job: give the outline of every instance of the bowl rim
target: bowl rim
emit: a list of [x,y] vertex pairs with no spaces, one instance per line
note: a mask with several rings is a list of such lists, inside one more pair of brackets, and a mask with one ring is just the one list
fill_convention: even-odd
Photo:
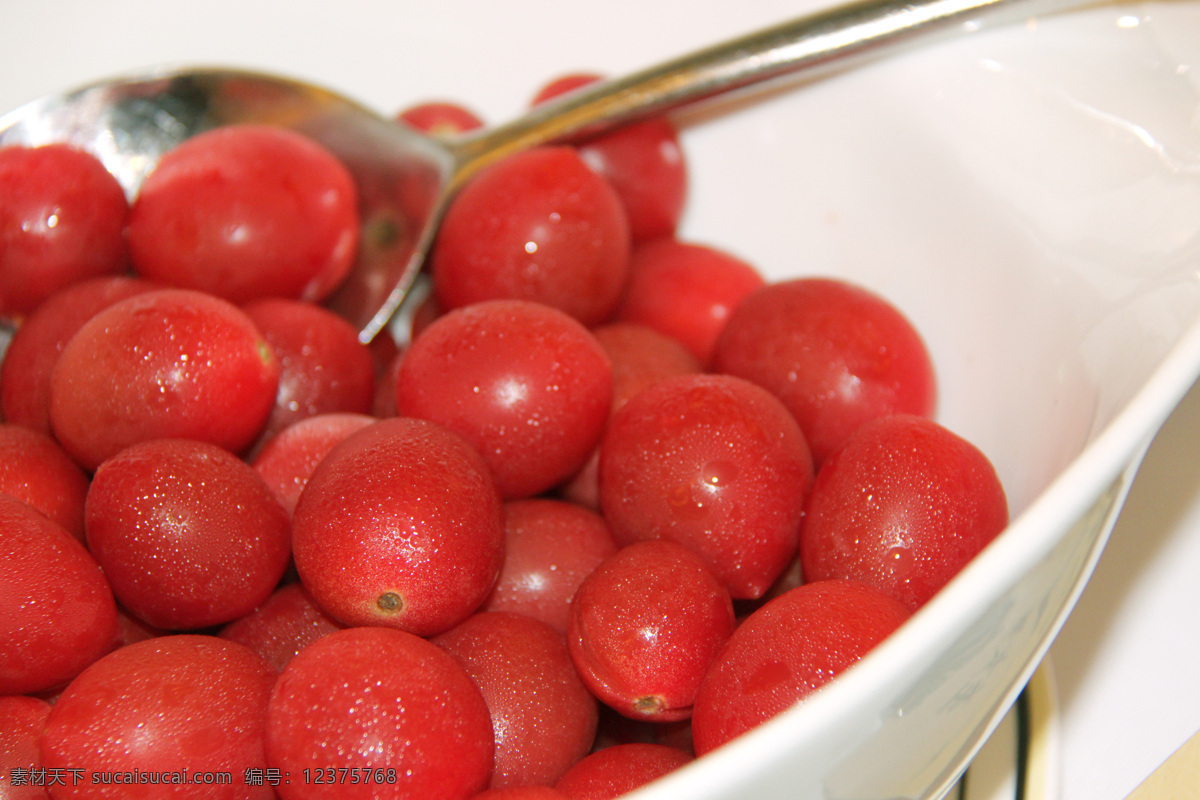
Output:
[[1093,543],[1086,565],[1046,637],[997,706],[980,740],[963,753],[963,770],[1034,673],[1075,604],[1096,564],[1142,456],[1167,418],[1200,377],[1200,312],[1199,308],[1143,384],[1084,445],[1068,463],[992,543],[890,637],[832,683],[773,718],[680,769],[627,795],[632,800],[653,800],[670,796],[715,797],[738,786],[738,775],[784,760],[798,742],[806,742],[832,728],[853,699],[886,697],[899,665],[915,663],[941,647],[946,631],[961,628],[970,617],[962,609],[984,607],[995,602],[1064,539],[1072,526],[1107,489],[1125,479],[1113,511]]

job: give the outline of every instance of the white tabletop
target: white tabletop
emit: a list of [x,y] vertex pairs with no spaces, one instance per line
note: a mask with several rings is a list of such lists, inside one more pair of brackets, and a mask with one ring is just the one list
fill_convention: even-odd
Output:
[[1135,788],[1149,773],[1200,728],[1200,386],[1196,384],[1153,442],[1093,577],[1050,652],[1060,711],[1059,758],[1061,800],[1120,800]]

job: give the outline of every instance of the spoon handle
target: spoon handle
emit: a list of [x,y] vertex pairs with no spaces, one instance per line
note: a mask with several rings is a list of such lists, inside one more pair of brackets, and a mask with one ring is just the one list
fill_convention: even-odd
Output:
[[[1029,6],[1033,0],[858,0],[783,23],[612,81],[599,82],[539,106],[510,123],[464,136],[448,144],[458,160],[460,183],[482,167],[509,154],[528,147],[598,133],[624,123],[752,86],[758,86],[802,72],[815,75],[845,66],[850,59],[866,57],[923,35],[947,30],[955,23],[969,23],[986,14]],[[1078,0],[1057,0],[1056,6],[1078,4]]]

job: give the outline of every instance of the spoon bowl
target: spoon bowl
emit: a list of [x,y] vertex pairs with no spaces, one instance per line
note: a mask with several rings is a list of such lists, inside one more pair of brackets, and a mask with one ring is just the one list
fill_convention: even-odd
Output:
[[751,89],[764,91],[786,78],[810,78],[959,25],[972,31],[984,17],[993,22],[1004,11],[1028,11],[1029,0],[860,0],[768,28],[612,81],[601,82],[543,104],[511,123],[451,140],[439,140],[408,129],[343,96],[314,85],[274,75],[226,69],[165,69],[105,80],[80,89],[35,100],[0,118],[0,146],[67,142],[98,155],[132,198],[161,155],[191,136],[214,127],[238,123],[264,123],[289,127],[322,143],[345,163],[360,185],[363,231],[358,264],[327,304],[355,325],[367,343],[389,324],[413,286],[433,242],[442,212],[459,187],[481,168],[518,150],[598,133],[641,118]]

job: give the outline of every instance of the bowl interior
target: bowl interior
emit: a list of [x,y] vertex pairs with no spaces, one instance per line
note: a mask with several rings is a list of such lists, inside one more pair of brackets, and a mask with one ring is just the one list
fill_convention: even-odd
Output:
[[1184,32],[1200,25],[1196,5],[1107,7],[959,38],[801,89],[719,119],[706,118],[686,132],[696,188],[684,234],[717,241],[742,253],[772,276],[827,272],[858,280],[894,301],[913,320],[931,347],[940,378],[939,418],[986,450],[1001,473],[1015,515],[1025,508],[1122,410],[1198,316],[1200,249],[1200,132],[1196,125],[1198,77],[1189,69],[1200,49]]
[[[1200,82],[1191,67],[1200,55],[1200,8],[1193,4],[1108,6],[960,38],[842,75],[718,118],[707,115],[686,128],[696,187],[684,234],[729,246],[777,277],[814,273],[842,275],[877,290],[909,315],[930,345],[940,378],[939,420],[982,447],[996,465],[1008,493],[1014,523],[1006,535],[872,657],[826,692],[671,783],[646,792],[647,799],[681,791],[731,798],[751,785],[756,796],[929,796],[963,765],[1032,671],[1090,573],[1144,447],[1200,371]],[[721,774],[741,768],[741,781],[722,782]]]

